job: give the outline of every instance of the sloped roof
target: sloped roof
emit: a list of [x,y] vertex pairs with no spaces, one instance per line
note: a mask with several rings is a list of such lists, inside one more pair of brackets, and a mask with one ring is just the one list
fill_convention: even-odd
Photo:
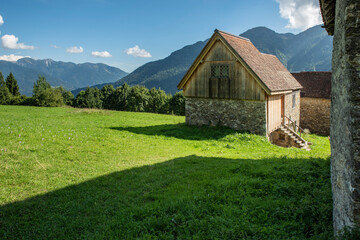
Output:
[[[242,37],[233,35],[216,29],[215,32],[191,67],[188,72],[191,72],[192,68],[196,67],[196,62],[201,60],[201,56],[206,48],[211,46],[211,41],[218,35],[223,41],[232,51],[243,64],[263,83],[269,91],[266,92],[277,92],[291,90],[301,89],[302,87],[277,58],[276,56],[262,53],[252,44],[250,40]],[[182,88],[190,76],[187,72],[177,88]]]
[[301,96],[303,97],[320,98],[325,98],[330,99],[331,93],[331,77],[332,73],[330,72],[301,72],[297,73],[291,73],[303,87],[301,91]]
[[336,0],[319,0],[319,3],[323,21],[324,23],[324,27],[327,31],[329,35],[333,35],[334,34],[335,18],[335,10]]

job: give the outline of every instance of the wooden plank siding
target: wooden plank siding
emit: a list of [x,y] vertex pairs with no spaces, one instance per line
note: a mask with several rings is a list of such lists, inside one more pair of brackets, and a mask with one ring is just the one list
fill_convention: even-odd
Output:
[[272,96],[268,96],[268,104],[267,111],[268,117],[267,121],[268,123],[268,133],[270,133],[275,130],[281,126],[281,112],[282,106],[281,108],[282,103],[281,99],[283,95],[274,95]]
[[[202,60],[202,62],[195,70],[184,88],[184,95],[187,97],[216,98],[229,99],[258,100],[266,100],[266,93],[252,76],[221,41],[216,41],[206,56]],[[211,66],[216,64],[229,65],[229,78],[211,78]]]

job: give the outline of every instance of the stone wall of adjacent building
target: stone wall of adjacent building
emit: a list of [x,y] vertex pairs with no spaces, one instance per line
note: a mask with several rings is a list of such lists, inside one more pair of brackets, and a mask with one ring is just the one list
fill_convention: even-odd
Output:
[[186,123],[190,125],[203,126],[201,125],[220,126],[224,126],[232,128],[236,130],[245,131],[262,135],[266,135],[266,101],[235,100],[227,99],[194,98],[186,97],[185,109]]
[[331,103],[330,99],[318,98],[312,98],[302,97],[300,101],[300,126],[301,128],[310,130],[311,133],[314,133],[319,135],[328,136],[330,135],[330,107]]
[[333,197],[333,208],[334,230],[336,232],[346,226],[360,226],[360,33],[360,2],[357,0],[336,0],[336,11],[333,56],[332,67],[333,65],[331,101],[332,102],[331,111],[331,174]]
[[[286,94],[285,96],[285,100],[284,98],[285,104],[285,115],[291,119],[293,121],[299,126],[300,120],[300,90],[296,91],[292,92],[294,93]],[[293,106],[293,95],[295,95],[295,106]]]

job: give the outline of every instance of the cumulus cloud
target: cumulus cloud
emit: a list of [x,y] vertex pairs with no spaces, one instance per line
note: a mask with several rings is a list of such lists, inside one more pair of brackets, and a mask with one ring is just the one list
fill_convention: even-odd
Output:
[[12,54],[8,55],[4,55],[0,56],[0,60],[8,61],[12,62],[16,62],[18,60],[22,58],[28,58],[31,56],[20,56]]
[[60,46],[54,45],[49,45],[52,47],[56,49],[60,48]]
[[18,43],[18,41],[19,39],[13,35],[9,35],[5,34],[7,35],[2,36],[2,46],[7,49],[25,49],[34,50],[35,48],[34,46],[26,45],[23,43]]
[[95,51],[90,54],[95,57],[108,58],[113,56],[108,52],[106,51],[98,52],[100,51]]
[[0,26],[4,24],[4,21],[2,16],[0,14]]
[[80,46],[81,47],[74,46],[73,47],[67,48],[66,52],[67,51],[69,53],[82,53],[83,52],[83,48]]
[[288,20],[287,28],[304,30],[314,26],[322,23],[322,19],[319,6],[319,0],[276,0],[279,4],[281,17]]
[[151,57],[151,54],[147,51],[144,49],[140,49],[138,45],[134,46],[133,48],[129,48],[125,50],[126,54],[131,55],[135,57],[140,57],[147,58]]

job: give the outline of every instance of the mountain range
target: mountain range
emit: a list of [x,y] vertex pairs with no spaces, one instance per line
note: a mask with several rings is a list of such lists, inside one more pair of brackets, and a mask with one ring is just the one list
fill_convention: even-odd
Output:
[[[279,33],[265,27],[257,27],[240,34],[240,36],[247,38],[262,52],[275,55],[287,68],[290,72],[311,71],[331,71],[332,42],[333,40],[320,25],[308,29],[298,34],[286,33],[285,34]],[[116,88],[126,82],[131,85],[143,85],[149,88],[153,87],[162,89],[169,93],[175,93],[177,90],[177,85],[197,56],[205,45],[207,40],[194,43],[172,53],[166,58],[144,64],[125,77],[111,84]],[[105,84],[95,86],[101,89]],[[78,89],[73,92],[77,93],[83,89]]]
[[[177,90],[176,86],[207,42],[207,39],[184,47],[171,53],[168,57],[160,60],[150,62],[143,65],[128,74],[120,69],[103,64],[96,64],[90,63],[76,64],[69,62],[58,62],[50,59],[40,60],[36,60],[29,58],[24,58],[14,62],[0,61],[0,71],[5,77],[11,70],[19,83],[21,94],[31,95],[33,84],[40,74],[45,76],[52,86],[63,86],[67,89],[72,91],[75,95],[88,86],[92,86],[100,88],[107,84],[112,84],[115,88],[126,82],[131,85],[143,85],[149,88],[155,87],[163,89],[168,93],[175,93]],[[308,29],[298,34],[286,33],[278,33],[265,27],[257,27],[240,34],[240,36],[250,39],[253,44],[262,52],[276,55],[279,59],[287,68],[290,72],[311,71],[331,71],[332,37],[327,35],[326,31],[319,25]]]
[[287,68],[290,72],[311,71],[331,71],[332,43],[332,37],[328,35],[325,29],[324,29],[319,25],[308,29],[296,35],[290,33],[280,34],[265,27],[259,27],[251,29],[241,34],[242,36],[251,40],[251,41],[261,52],[275,55]]
[[15,62],[0,61],[0,71],[4,75],[4,79],[11,71],[18,82],[21,94],[30,95],[32,94],[33,84],[37,80],[39,75],[44,76],[51,85],[52,86],[62,86],[69,90],[72,90],[86,86],[90,86],[98,84],[113,82],[129,74],[118,68],[109,66],[101,63],[93,64],[95,63],[86,63],[78,64],[67,62],[55,61],[51,59],[37,60],[30,58],[22,58]]

